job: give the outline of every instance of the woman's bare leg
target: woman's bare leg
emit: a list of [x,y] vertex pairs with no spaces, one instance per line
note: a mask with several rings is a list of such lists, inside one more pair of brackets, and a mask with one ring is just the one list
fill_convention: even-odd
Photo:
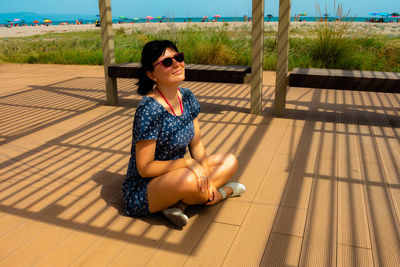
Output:
[[[194,173],[189,169],[182,168],[168,173],[159,177],[152,179],[148,186],[148,200],[150,212],[157,212],[173,205],[180,201],[189,205],[206,203],[208,200],[208,194],[200,191],[197,185],[197,179]],[[238,164],[235,156],[231,154],[217,154],[208,156],[208,162],[210,170],[210,177],[215,188],[219,188],[223,185],[233,176],[237,169]]]
[[210,169],[210,176],[215,187],[218,188],[227,183],[232,176],[236,173],[238,166],[238,162],[236,158],[233,154],[227,153],[225,154],[217,154],[211,155],[207,158]]

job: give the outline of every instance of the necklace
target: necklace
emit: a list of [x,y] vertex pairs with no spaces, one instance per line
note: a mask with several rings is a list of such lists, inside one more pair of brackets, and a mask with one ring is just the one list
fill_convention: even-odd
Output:
[[[173,114],[176,116],[176,114],[173,109],[172,107],[166,98],[158,88],[157,89],[157,90],[159,93],[163,98],[170,108]],[[180,104],[181,114],[183,114],[183,109],[181,100],[179,96],[179,94],[176,95],[178,95],[178,99]],[[180,92],[180,88],[178,88],[179,93]]]

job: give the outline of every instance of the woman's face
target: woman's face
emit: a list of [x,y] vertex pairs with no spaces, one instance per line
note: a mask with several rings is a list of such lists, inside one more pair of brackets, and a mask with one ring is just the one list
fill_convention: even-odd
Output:
[[181,82],[185,79],[185,66],[184,62],[177,62],[174,58],[172,61],[172,65],[166,68],[162,63],[156,64],[168,57],[172,57],[179,53],[171,49],[167,48],[162,56],[159,57],[152,65],[158,64],[154,68],[153,72],[150,73],[151,78],[158,84],[163,84],[168,85],[177,84]]

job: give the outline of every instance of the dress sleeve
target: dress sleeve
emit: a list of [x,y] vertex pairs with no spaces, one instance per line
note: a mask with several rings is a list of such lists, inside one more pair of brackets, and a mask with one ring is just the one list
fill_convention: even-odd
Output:
[[152,103],[148,103],[145,105],[140,105],[136,111],[135,116],[133,130],[134,135],[136,142],[142,140],[157,140],[159,133],[161,129],[162,121],[162,114],[157,106]]
[[190,108],[190,113],[192,117],[192,121],[193,120],[197,117],[199,113],[201,108],[199,103],[193,93],[188,89],[184,90],[186,91],[187,96]]

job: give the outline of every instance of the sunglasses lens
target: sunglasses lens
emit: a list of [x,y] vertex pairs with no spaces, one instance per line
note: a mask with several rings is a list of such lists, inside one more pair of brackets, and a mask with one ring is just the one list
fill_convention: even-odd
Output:
[[[180,63],[184,61],[184,53],[179,53],[175,55],[176,56],[166,58],[161,61],[161,62],[165,67],[169,67],[172,66],[173,62],[173,58],[174,59],[178,62]],[[155,66],[159,64],[158,62]]]
[[165,67],[169,67],[171,66],[173,62],[172,58],[166,58],[160,62],[162,62],[162,63]]
[[178,54],[174,56],[174,59],[178,62],[183,62],[184,60],[184,54],[182,53],[178,53]]

